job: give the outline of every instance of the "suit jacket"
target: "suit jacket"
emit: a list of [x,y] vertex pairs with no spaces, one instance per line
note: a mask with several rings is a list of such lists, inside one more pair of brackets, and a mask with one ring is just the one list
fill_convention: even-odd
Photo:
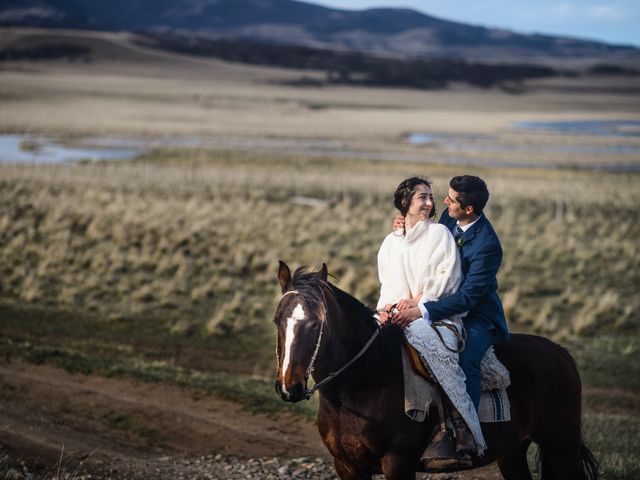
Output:
[[[451,295],[436,301],[425,302],[425,306],[432,321],[437,321],[467,311],[467,315],[463,322],[477,322],[483,325],[488,329],[495,329],[496,335],[496,340],[506,340],[509,336],[503,308],[497,292],[498,286],[496,276],[502,260],[502,248],[498,237],[488,219],[483,214],[474,225],[462,235],[463,245],[460,250],[463,274],[463,281],[458,291]],[[457,221],[450,217],[445,209],[439,221],[445,225],[453,232]]]

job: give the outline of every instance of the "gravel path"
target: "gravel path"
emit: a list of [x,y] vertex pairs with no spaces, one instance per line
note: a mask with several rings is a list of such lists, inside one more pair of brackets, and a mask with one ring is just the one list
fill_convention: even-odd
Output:
[[213,455],[191,459],[183,459],[166,456],[135,462],[115,459],[108,465],[93,464],[89,470],[84,464],[66,465],[62,464],[47,468],[30,469],[26,461],[17,460],[12,462],[5,453],[0,459],[0,478],[7,480],[50,480],[54,479],[93,480],[106,480],[110,479],[127,480],[167,479],[182,480],[192,479],[219,480],[238,480],[257,479],[268,480],[293,479],[337,480],[332,464],[327,459],[303,457],[292,459],[271,458],[267,457],[243,459],[233,456]]

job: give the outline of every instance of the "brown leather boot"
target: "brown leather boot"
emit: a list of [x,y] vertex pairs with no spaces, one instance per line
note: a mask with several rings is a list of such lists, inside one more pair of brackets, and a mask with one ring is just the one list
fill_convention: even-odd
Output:
[[473,455],[476,451],[476,447],[474,438],[467,424],[459,412],[453,406],[449,405],[450,407],[449,412],[448,410],[450,420],[453,425],[456,439],[456,451],[460,453],[467,453]]
[[436,469],[447,468],[450,464],[455,463],[457,455],[456,450],[456,441],[448,430],[439,430],[438,432],[420,458],[425,467],[431,469]]
[[422,455],[421,460],[427,471],[438,471],[436,472],[462,469],[471,467],[471,460],[468,454],[464,453],[458,453],[456,450],[456,442],[451,433],[447,430],[440,430]]
[[445,416],[445,401],[447,406],[447,410],[455,410],[450,403],[443,391],[439,388],[439,393],[435,399],[441,426],[439,430],[423,454],[421,460],[427,471],[440,472],[468,468],[472,466],[471,458],[467,452],[458,452],[456,448],[456,441],[446,427]]

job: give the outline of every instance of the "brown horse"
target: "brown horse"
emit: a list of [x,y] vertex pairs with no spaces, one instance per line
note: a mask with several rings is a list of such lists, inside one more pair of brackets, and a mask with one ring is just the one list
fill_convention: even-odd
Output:
[[[292,277],[287,265],[280,261],[279,280],[283,295],[276,310],[278,370],[276,389],[284,401],[299,402],[319,390],[318,428],[323,441],[334,458],[335,468],[341,479],[370,479],[373,474],[384,474],[386,479],[415,479],[415,471],[425,471],[418,459],[437,431],[439,423],[435,409],[422,424],[411,420],[404,414],[401,356],[402,331],[393,325],[379,329],[372,311],[357,300],[328,282],[326,264],[320,272],[306,273],[298,269]],[[545,338],[529,335],[513,334],[510,341],[494,345],[496,354],[510,371],[512,383],[507,392],[511,403],[512,421],[481,425],[489,448],[484,455],[474,461],[473,468],[497,461],[504,479],[531,479],[526,456],[531,441],[540,445],[542,479],[597,479],[597,464],[583,441],[581,430],[581,383],[575,363],[566,350]],[[311,374],[316,382],[314,389],[307,390],[307,380]]]

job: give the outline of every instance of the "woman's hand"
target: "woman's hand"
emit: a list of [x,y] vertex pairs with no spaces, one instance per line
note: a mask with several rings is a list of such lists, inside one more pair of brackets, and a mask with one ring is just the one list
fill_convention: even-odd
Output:
[[404,227],[404,218],[403,216],[398,214],[394,219],[394,221],[392,227],[392,231],[395,231],[399,229],[403,229]]
[[415,307],[408,308],[397,312],[391,319],[391,323],[400,327],[405,328],[411,323],[416,320],[421,319],[421,313],[419,307],[415,306]]
[[417,307],[420,300],[422,296],[422,292],[420,292],[420,293],[413,297],[409,299],[404,299],[400,300],[397,304],[397,309],[400,311],[405,310],[409,308]]
[[416,307],[418,306],[417,302],[413,299],[402,299],[397,303],[397,307],[398,311],[402,311],[407,309],[410,308]]
[[380,323],[383,325],[387,323],[388,323],[392,316],[392,309],[395,307],[391,304],[386,304],[383,308],[383,309],[378,312],[379,314]]

